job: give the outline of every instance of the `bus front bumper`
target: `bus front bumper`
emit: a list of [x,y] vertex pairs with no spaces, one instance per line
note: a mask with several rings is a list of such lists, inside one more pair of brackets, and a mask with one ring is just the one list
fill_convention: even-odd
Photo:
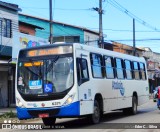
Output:
[[24,108],[16,107],[17,111],[17,115],[18,119],[22,120],[25,119],[37,118],[41,117],[38,115],[43,114],[48,114],[50,118],[51,117],[76,117],[80,116],[80,102],[75,102],[71,104],[70,105],[58,107],[54,108],[55,107],[49,108]]

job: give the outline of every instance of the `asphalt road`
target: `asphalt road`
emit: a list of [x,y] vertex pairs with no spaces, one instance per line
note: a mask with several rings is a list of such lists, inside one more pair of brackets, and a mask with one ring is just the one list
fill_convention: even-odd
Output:
[[[72,131],[87,131],[87,132],[91,130],[95,132],[102,132],[106,131],[115,132],[115,131],[122,132],[122,131],[129,132],[135,131],[135,128],[138,132],[141,131],[146,131],[151,132],[156,131],[158,132],[160,129],[160,110],[157,109],[156,104],[153,100],[150,100],[149,102],[143,105],[138,107],[138,111],[137,115],[125,115],[120,111],[110,112],[104,115],[104,116],[102,119],[101,123],[94,125],[89,124],[87,120],[85,118],[79,119],[75,118],[69,119],[57,119],[56,123],[57,124],[53,127],[58,129],[55,130],[64,131],[66,132],[67,130]],[[28,123],[42,123],[42,121],[40,120],[36,120]],[[54,129],[43,129],[44,132],[45,131],[50,131]],[[14,130],[4,130],[4,129],[2,130],[8,132],[12,131],[16,131]],[[157,126],[159,129],[159,130],[156,128]],[[20,130],[15,130],[18,131],[22,131]],[[38,131],[42,131],[43,130],[38,130]],[[27,131],[29,130],[24,130]]]

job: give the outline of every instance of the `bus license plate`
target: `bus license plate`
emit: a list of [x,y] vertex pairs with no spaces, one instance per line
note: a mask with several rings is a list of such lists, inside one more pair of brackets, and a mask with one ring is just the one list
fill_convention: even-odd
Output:
[[47,113],[42,113],[44,114],[39,114],[39,118],[49,117],[49,114]]

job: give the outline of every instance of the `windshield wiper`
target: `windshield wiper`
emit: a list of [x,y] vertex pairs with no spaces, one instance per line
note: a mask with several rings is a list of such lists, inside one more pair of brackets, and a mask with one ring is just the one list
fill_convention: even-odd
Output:
[[[34,63],[32,59],[30,59],[28,60],[32,63],[32,67],[27,69],[29,70],[29,71],[41,78],[42,78],[41,66],[40,64],[40,69],[34,66]],[[32,69],[33,69],[33,70],[32,71]],[[38,75],[38,73],[39,73],[39,74]]]
[[47,70],[46,73],[50,72],[53,68],[53,63],[56,63],[59,58],[59,56],[57,56],[53,59],[52,60],[48,67],[47,66]]

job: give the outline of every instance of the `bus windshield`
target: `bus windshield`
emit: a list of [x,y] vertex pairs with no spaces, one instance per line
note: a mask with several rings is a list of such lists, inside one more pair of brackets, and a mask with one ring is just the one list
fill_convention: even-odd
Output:
[[54,55],[56,56],[52,56],[52,58],[41,57],[38,59],[28,59],[25,61],[20,59],[18,63],[18,68],[17,73],[18,71],[17,78],[17,88],[20,93],[27,95],[37,95],[50,94],[62,92],[72,87],[73,85],[73,57],[69,56],[65,57],[60,55]]

